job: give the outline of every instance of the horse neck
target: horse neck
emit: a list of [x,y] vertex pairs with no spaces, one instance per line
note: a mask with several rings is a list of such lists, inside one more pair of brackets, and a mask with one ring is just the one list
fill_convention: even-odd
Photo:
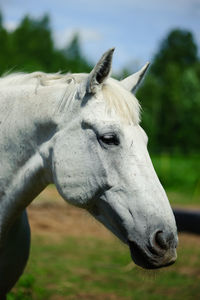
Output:
[[56,105],[55,97],[60,98],[63,93],[63,89],[59,91],[55,92],[55,88],[44,88],[36,94],[32,87],[29,91],[27,87],[9,88],[9,94],[3,89],[0,90],[1,108],[0,120],[1,124],[0,141],[0,156],[1,160],[0,179],[0,230],[3,237],[4,228],[8,228],[14,218],[51,182],[51,173],[48,165],[51,145],[54,136],[57,130],[56,122],[54,117],[57,103]]

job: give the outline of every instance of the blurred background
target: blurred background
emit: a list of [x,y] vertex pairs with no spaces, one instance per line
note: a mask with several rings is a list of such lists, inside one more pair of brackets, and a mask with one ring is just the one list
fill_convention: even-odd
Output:
[[[113,0],[100,2],[89,0],[70,1],[60,0],[37,0],[33,1],[21,0],[0,0],[0,75],[10,72],[31,72],[35,71],[54,72],[89,72],[105,50],[111,47],[116,46],[113,64],[113,76],[120,79],[138,70],[147,60],[151,62],[150,69],[137,95],[142,107],[142,125],[149,137],[149,151],[158,175],[167,192],[170,201],[173,207],[183,207],[189,209],[200,209],[200,36],[200,0],[194,0],[142,0]],[[168,299],[200,299],[200,237],[184,234],[180,234],[179,259],[175,265],[163,271],[147,272],[135,267],[130,261],[128,249],[82,211],[71,207],[62,202],[54,187],[50,185],[29,208],[30,223],[33,229],[31,259],[24,275],[9,296],[8,300],[49,299],[160,299],[164,296]]]

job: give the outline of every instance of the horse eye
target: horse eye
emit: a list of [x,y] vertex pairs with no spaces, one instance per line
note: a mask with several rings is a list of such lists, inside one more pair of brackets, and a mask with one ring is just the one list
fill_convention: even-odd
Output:
[[117,145],[115,146],[119,145],[120,142],[119,141],[118,137],[114,134],[105,134],[101,136],[100,135],[99,140],[105,144],[110,145]]

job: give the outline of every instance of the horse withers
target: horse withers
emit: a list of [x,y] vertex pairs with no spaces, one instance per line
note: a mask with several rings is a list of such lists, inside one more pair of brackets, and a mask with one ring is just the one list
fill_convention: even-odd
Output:
[[[59,192],[64,199],[73,205],[84,208],[129,246],[132,257],[136,264],[149,269],[162,267],[172,264],[176,259],[177,233],[175,220],[165,192],[153,168],[147,149],[147,137],[140,125],[140,106],[134,95],[134,91],[139,84],[146,71],[148,64],[143,67],[140,71],[120,81],[110,78],[112,59],[114,49],[110,49],[101,58],[90,74],[47,74],[39,72],[28,74],[12,74],[0,79],[0,155],[1,163],[0,172],[0,295],[4,296],[12,287],[22,272],[28,258],[29,244],[29,227],[26,215],[23,211],[40,192],[50,183],[54,183]],[[18,266],[18,272],[14,272],[8,267],[11,257],[14,265]],[[11,246],[17,253],[15,260]],[[11,279],[5,283],[5,277]],[[6,264],[1,261],[6,258]]]

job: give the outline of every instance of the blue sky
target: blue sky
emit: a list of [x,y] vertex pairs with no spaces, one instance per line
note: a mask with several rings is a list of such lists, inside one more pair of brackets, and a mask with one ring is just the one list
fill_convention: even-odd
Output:
[[0,0],[0,8],[3,13],[5,26],[12,31],[26,13],[34,17],[41,17],[45,12],[50,15],[54,38],[59,48],[62,47],[68,43],[75,32],[80,32],[82,46],[85,56],[95,63],[104,51],[111,47],[116,46],[113,68],[116,71],[125,66],[132,68],[143,65],[147,61],[151,61],[153,54],[157,51],[160,42],[172,28],[181,28],[191,30],[194,34],[197,43],[200,45],[200,0],[102,0],[98,1],[94,0],[12,0]]

